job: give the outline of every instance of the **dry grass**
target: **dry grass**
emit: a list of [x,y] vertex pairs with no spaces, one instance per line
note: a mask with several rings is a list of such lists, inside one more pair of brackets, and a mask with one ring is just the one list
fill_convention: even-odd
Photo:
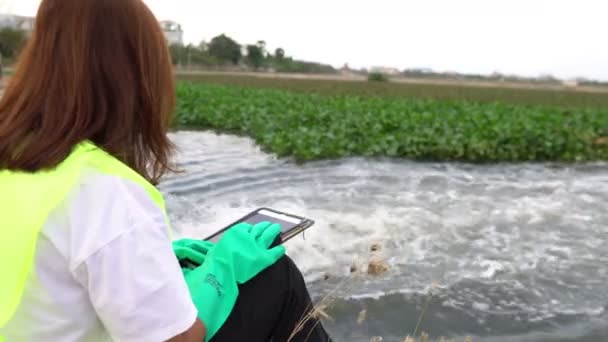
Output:
[[323,319],[328,320],[332,320],[331,316],[327,313],[328,309],[334,304],[337,297],[335,296],[338,291],[343,289],[348,286],[353,284],[353,277],[360,275],[360,272],[355,272],[342,281],[336,286],[326,295],[312,308],[305,313],[296,326],[293,331],[287,342],[292,341],[297,334],[301,332],[310,320],[314,320],[318,322]]
[[[376,277],[386,273],[390,268],[382,256],[382,247],[378,244],[373,244],[370,249],[370,253],[361,261],[353,263],[350,270],[350,275],[343,280],[336,286],[302,317],[287,342],[290,342],[305,326],[311,320],[315,320],[317,325],[322,320],[331,320],[333,319],[328,312],[337,299],[336,294],[340,291],[354,286],[354,280],[358,278],[371,277]],[[434,295],[434,291],[438,288],[438,284],[433,284],[430,288],[423,308],[419,316],[416,327],[412,335],[405,337],[404,342],[459,342],[441,337],[434,340],[430,339],[428,333],[422,331],[418,336],[418,330],[427,311],[430,303]],[[359,327],[368,319],[368,312],[365,308],[359,312],[356,322]],[[383,342],[383,336],[375,336],[370,339],[370,342]],[[466,337],[464,342],[472,342],[471,337]]]

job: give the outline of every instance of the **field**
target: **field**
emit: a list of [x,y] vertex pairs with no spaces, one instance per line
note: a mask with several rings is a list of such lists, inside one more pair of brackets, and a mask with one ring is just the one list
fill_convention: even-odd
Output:
[[185,73],[181,73],[176,77],[183,81],[229,85],[287,90],[296,92],[313,93],[324,95],[337,95],[366,96],[392,98],[427,98],[443,100],[464,100],[478,102],[499,102],[515,104],[577,107],[608,108],[608,89],[604,87],[585,87],[577,88],[555,87],[548,87],[536,85],[468,82],[458,83],[451,81],[428,81],[413,79],[403,79],[397,82],[368,82],[332,76],[283,75],[275,78],[272,74],[255,74]]
[[465,87],[416,86],[390,83],[350,82],[326,80],[298,80],[229,76],[207,76],[195,83],[183,82],[178,85],[178,105],[175,121],[175,127],[207,129],[250,136],[265,150],[281,156],[290,156],[300,161],[358,156],[379,157],[401,157],[420,160],[487,162],[557,161],[568,162],[608,160],[608,102],[604,94],[522,89],[488,89]]

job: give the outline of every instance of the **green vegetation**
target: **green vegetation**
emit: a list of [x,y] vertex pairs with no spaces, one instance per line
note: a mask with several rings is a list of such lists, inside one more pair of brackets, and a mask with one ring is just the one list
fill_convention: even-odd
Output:
[[181,83],[178,87],[178,104],[175,121],[177,127],[208,129],[251,136],[263,148],[280,156],[292,156],[299,161],[339,158],[348,156],[401,157],[422,160],[455,160],[475,162],[522,161],[567,161],[608,160],[608,121],[608,109],[568,108],[443,100],[367,97],[345,95],[327,96],[278,90],[203,84]]
[[389,80],[388,76],[382,73],[374,72],[368,74],[368,81],[377,82],[385,82],[389,81]]
[[26,41],[26,31],[9,28],[2,28],[0,31],[0,53],[2,57],[7,59],[12,60],[17,57],[22,47]]
[[195,65],[199,67],[211,67],[219,64],[218,60],[213,56],[201,49],[201,48],[190,45],[185,46],[181,45],[170,45],[170,51],[171,55],[174,65],[178,66],[182,66]]
[[247,45],[247,59],[248,65],[252,66],[256,70],[263,66],[265,61],[265,55],[264,57],[265,49],[265,42],[260,41],[255,45]]
[[333,96],[338,95],[395,98],[412,98],[483,102],[501,102],[515,104],[578,107],[591,107],[608,109],[608,92],[592,92],[569,90],[558,90],[538,88],[526,88],[484,87],[461,84],[406,83],[392,82],[369,82],[338,80],[295,79],[276,77],[263,77],[216,73],[218,74],[178,74],[178,79],[186,81],[250,87],[288,90],[295,92],[313,93]]
[[242,57],[241,52],[241,46],[237,42],[223,34],[213,38],[208,46],[208,51],[207,49],[209,55],[216,58],[216,60],[222,63],[230,63],[236,65]]
[[[192,45],[185,46],[177,44],[170,46],[173,64],[188,69],[204,69],[227,68],[237,66],[241,69],[246,69],[258,71],[275,71],[289,73],[303,73],[334,74],[338,72],[331,66],[319,63],[302,61],[286,56],[284,48],[277,48],[273,55],[266,50],[266,42],[261,40],[254,44],[242,45],[228,36],[222,34],[213,38],[209,43],[201,42],[198,46]],[[247,55],[241,54],[244,49]]]

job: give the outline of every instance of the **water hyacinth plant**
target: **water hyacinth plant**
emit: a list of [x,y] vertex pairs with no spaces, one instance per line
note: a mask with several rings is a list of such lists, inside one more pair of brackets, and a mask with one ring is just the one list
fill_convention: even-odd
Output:
[[506,162],[551,161],[570,162],[608,160],[608,109],[582,108],[569,108],[429,99],[368,97],[344,95],[328,96],[279,90],[205,84],[180,83],[177,90],[178,102],[174,124],[178,128],[206,129],[250,136],[265,150],[281,157],[289,156],[301,161],[359,156],[374,157],[399,157],[422,160],[480,162]]

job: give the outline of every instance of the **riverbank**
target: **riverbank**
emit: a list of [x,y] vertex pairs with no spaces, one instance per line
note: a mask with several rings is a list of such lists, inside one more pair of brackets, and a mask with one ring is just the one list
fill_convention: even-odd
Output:
[[309,75],[297,74],[206,72],[180,72],[175,75],[178,80],[191,82],[237,86],[266,89],[277,89],[305,93],[312,93],[331,96],[338,95],[379,97],[392,98],[416,98],[446,100],[464,100],[476,102],[497,102],[526,105],[547,105],[551,106],[608,108],[608,87],[579,86],[575,87],[555,86],[522,83],[482,82],[401,78],[395,78],[388,82],[368,82],[365,78],[330,75]]
[[395,157],[426,161],[505,162],[551,161],[572,162],[608,160],[608,108],[574,108],[554,106],[538,106],[456,100],[344,95],[325,95],[248,87],[228,86],[200,83],[179,83],[178,88],[178,103],[174,125],[178,128],[194,128],[233,133],[252,137],[263,149],[282,157],[293,157],[299,161],[330,159],[359,156],[370,157]]
[[[527,89],[588,92],[595,92],[608,93],[608,87],[604,86],[580,85],[553,84],[525,82],[496,81],[441,78],[421,78],[393,75],[386,75],[391,81],[397,83],[421,84],[432,85],[441,85],[502,88]],[[211,77],[222,77],[231,76],[245,78],[252,77],[278,79],[307,80],[354,81],[368,81],[367,75],[353,74],[314,74],[270,72],[198,70],[176,69],[176,76],[181,79],[189,78],[194,81],[196,78],[203,79]]]

